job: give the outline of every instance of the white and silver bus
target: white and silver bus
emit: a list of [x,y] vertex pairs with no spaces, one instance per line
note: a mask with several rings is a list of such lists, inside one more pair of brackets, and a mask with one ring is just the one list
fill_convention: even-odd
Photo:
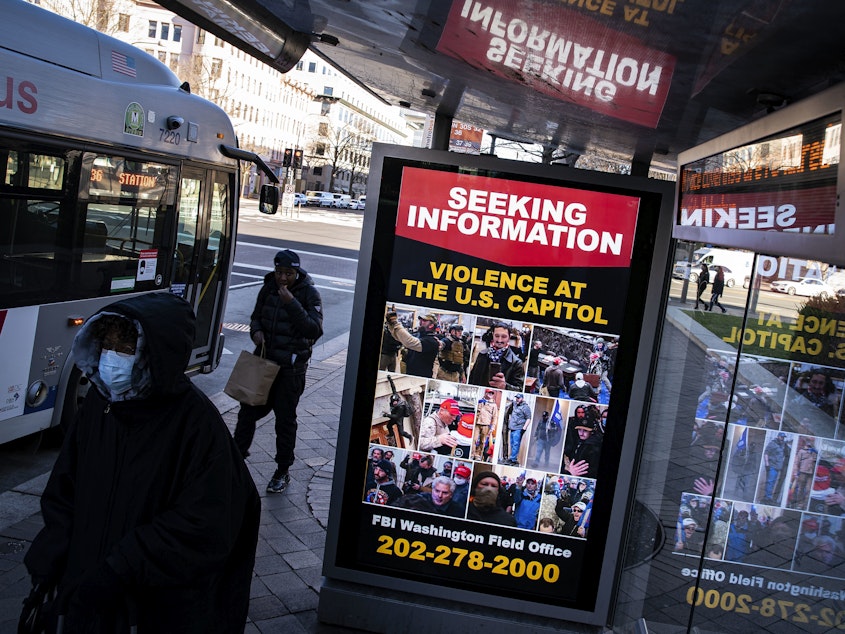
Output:
[[127,295],[155,292],[174,292],[191,302],[197,315],[197,334],[188,372],[210,372],[218,363],[224,341],[220,329],[234,250],[237,219],[239,159],[255,160],[265,172],[270,170],[257,156],[237,149],[233,126],[221,108],[192,94],[165,65],[138,49],[25,2],[4,2],[0,38],[0,187],[0,443],[55,426],[71,417],[88,387],[69,355],[73,338],[84,319],[103,306]]

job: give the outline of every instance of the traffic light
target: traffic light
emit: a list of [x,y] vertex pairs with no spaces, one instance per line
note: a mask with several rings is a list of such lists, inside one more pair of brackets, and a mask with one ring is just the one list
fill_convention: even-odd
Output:
[[292,167],[295,169],[301,169],[302,167],[303,154],[303,150],[299,149],[295,149],[293,153],[293,158]]
[[293,151],[291,148],[285,148],[283,158],[283,164],[282,162],[283,167],[290,167],[292,159]]

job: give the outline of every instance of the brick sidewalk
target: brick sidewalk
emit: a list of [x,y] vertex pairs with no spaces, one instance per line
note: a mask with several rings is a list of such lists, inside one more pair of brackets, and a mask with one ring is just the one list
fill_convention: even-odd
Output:
[[[347,632],[351,630],[318,624],[316,613],[332,481],[336,441],[341,404],[346,358],[346,346],[325,359],[312,362],[304,394],[300,402],[296,461],[290,471],[291,482],[287,491],[280,495],[267,495],[264,490],[275,468],[274,460],[275,442],[272,415],[259,421],[254,441],[247,462],[262,498],[262,514],[246,632],[250,634]],[[0,634],[15,633],[22,602],[31,587],[22,561],[27,548],[42,525],[37,500],[48,478],[45,474],[3,494],[2,505],[10,510],[0,510]],[[233,431],[237,413],[237,403],[221,392],[212,399]]]

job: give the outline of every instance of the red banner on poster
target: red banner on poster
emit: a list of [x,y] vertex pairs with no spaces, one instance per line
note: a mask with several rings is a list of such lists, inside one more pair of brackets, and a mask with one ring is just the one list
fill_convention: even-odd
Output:
[[627,267],[630,263],[639,202],[636,197],[449,172],[434,171],[408,167],[404,169],[397,218],[396,235],[507,266],[598,267]]
[[[453,5],[437,47],[438,51],[510,80],[528,85],[533,89],[557,99],[577,104],[609,116],[650,127],[656,127],[667,97],[675,62],[674,57],[643,45],[638,39],[610,29],[592,19],[554,5],[536,3],[528,10],[522,2],[517,10],[510,2],[464,0]],[[532,15],[532,21],[523,20],[524,15]]]

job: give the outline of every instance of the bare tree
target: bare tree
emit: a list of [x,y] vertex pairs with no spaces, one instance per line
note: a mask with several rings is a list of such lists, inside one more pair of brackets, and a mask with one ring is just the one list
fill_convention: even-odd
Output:
[[369,169],[369,159],[373,138],[366,121],[359,117],[353,117],[352,121],[341,126],[332,123],[327,116],[329,110],[324,107],[324,114],[315,123],[309,136],[312,140],[307,144],[305,150],[310,168],[319,167],[330,170],[327,190],[333,191],[336,178],[343,170],[350,173],[348,193],[352,195],[352,188],[356,174],[360,175]]
[[118,16],[122,7],[126,8],[126,3],[119,0],[43,0],[42,7],[106,34],[113,35],[118,32],[119,24]]
[[[221,105],[234,91],[234,82],[226,81],[222,77],[226,72],[226,65],[222,64],[220,60],[194,53],[189,56],[181,56],[178,71],[179,77],[190,85],[192,93]],[[235,116],[230,111],[230,116]]]

